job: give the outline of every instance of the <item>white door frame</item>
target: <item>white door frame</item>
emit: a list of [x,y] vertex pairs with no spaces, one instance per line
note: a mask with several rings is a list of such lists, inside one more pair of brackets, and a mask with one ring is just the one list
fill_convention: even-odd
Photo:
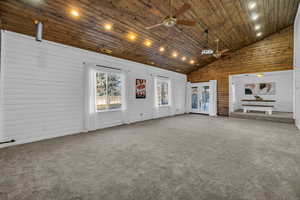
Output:
[[232,87],[234,83],[233,83],[232,79],[232,75],[229,75],[229,79],[227,80],[229,80],[228,85],[229,83],[229,114],[233,112],[234,112],[234,109],[233,102],[234,104],[233,99],[233,94]]
[[[208,86],[210,89],[210,83],[208,82],[203,82],[201,83],[192,83],[191,86],[191,95],[193,95],[193,90],[192,88],[196,87],[197,89],[197,109],[193,109],[191,104],[190,111],[191,113],[208,114],[209,114],[209,107],[207,112],[205,111],[201,111],[201,107],[200,103],[202,98],[202,92],[204,91],[202,91],[205,86]],[[192,101],[192,98],[191,99]]]
[[210,80],[209,82],[205,82],[193,83],[188,82],[187,85],[186,94],[187,92],[186,102],[187,100],[186,107],[187,105],[186,109],[188,113],[192,112],[191,105],[191,97],[192,93],[191,88],[194,87],[208,85],[210,88],[210,94],[209,92],[210,97],[209,112],[205,114],[207,114],[210,116],[216,116],[217,114],[217,81],[215,80]]

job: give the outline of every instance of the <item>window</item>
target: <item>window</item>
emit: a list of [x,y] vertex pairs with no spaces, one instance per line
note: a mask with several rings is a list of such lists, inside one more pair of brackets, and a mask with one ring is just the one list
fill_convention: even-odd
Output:
[[156,84],[157,103],[158,106],[166,106],[170,104],[170,103],[169,96],[170,98],[169,89],[169,81],[167,80],[163,80],[157,79]]
[[96,72],[96,110],[99,111],[118,109],[122,109],[122,79],[121,74],[114,73],[100,72]]

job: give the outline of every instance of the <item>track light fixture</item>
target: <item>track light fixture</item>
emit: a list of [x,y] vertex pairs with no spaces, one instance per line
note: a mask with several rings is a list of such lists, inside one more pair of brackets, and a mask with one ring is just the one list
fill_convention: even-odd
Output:
[[43,23],[39,21],[35,21],[36,27],[36,41],[42,42],[40,41],[42,41],[43,33]]

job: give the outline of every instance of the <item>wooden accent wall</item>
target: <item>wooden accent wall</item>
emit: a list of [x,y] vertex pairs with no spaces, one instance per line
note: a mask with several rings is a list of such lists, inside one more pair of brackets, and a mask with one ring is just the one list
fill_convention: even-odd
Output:
[[188,74],[188,80],[191,82],[205,82],[211,80],[218,80],[218,86],[217,91],[218,99],[218,115],[228,115],[229,111],[229,75],[262,72],[266,72],[284,70],[289,70],[293,69],[293,28],[289,27],[256,43],[238,50],[229,56],[219,60]]

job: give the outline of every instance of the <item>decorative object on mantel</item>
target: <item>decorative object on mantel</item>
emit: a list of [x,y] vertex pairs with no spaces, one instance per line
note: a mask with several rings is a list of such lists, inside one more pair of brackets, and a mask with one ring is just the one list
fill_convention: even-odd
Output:
[[259,96],[255,95],[255,97],[254,95],[255,99],[259,101],[259,100],[263,100],[264,99]]

